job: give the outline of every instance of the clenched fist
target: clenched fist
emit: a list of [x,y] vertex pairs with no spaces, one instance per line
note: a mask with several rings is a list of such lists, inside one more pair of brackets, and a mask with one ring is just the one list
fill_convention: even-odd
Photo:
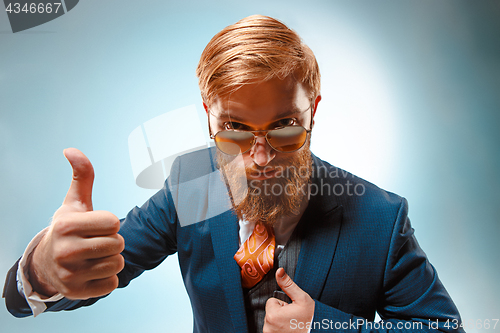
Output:
[[69,299],[86,299],[106,295],[118,287],[118,274],[124,268],[124,260],[121,254],[124,248],[124,240],[118,233],[120,226],[120,221],[115,215],[106,211],[93,211],[91,195],[94,177],[94,171],[92,165],[86,156],[77,149],[69,148],[63,152],[73,169],[73,178],[68,192],[61,207],[55,212],[51,225],[41,241],[36,248],[29,263],[29,279],[35,291],[46,296],[51,296],[59,292]]

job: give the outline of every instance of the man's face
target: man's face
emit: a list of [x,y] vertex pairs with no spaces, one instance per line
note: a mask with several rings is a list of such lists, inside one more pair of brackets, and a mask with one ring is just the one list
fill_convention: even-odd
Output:
[[[217,98],[209,110],[211,114],[209,118],[212,134],[222,130],[234,129],[239,130],[269,130],[279,127],[291,125],[302,125],[305,129],[310,129],[311,117],[311,103],[306,90],[301,83],[294,80],[291,75],[283,80],[276,78],[263,82],[247,84],[225,98]],[[268,167],[273,160],[279,160],[284,156],[288,157],[298,152],[288,153],[280,153],[270,147],[265,138],[264,133],[259,133],[255,145],[243,157],[247,168],[255,168],[255,170],[267,171],[261,178],[267,176],[272,178],[272,173]]]
[[[303,147],[296,151],[287,153],[274,150],[268,143],[264,136],[266,132],[260,132],[257,136],[254,146],[247,152],[241,155],[244,166],[240,167],[228,162],[235,160],[233,156],[226,155],[218,150],[218,163],[225,168],[227,179],[230,183],[231,189],[238,188],[247,191],[243,195],[243,200],[235,205],[236,210],[240,217],[244,216],[248,220],[257,219],[272,224],[282,215],[290,215],[298,212],[298,208],[305,198],[306,192],[304,188],[310,177],[311,158],[309,148],[309,135]],[[232,130],[265,131],[285,126],[300,125],[309,130],[311,125],[312,115],[320,97],[315,100],[313,106],[306,90],[301,83],[297,82],[291,76],[283,80],[275,78],[264,82],[246,84],[226,98],[216,99],[210,109],[205,105],[209,118],[212,135],[222,130]],[[236,175],[241,172],[245,172],[248,184],[241,184],[241,178]],[[233,197],[242,195],[242,193],[232,193]]]

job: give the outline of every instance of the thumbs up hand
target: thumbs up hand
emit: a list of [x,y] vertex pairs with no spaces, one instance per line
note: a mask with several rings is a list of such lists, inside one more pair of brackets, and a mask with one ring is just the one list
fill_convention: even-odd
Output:
[[71,148],[65,150],[64,154],[73,168],[73,178],[69,189],[62,205],[55,213],[50,227],[34,251],[31,258],[28,262],[29,268],[29,279],[34,291],[46,296],[51,296],[59,292],[69,299],[86,299],[106,295],[118,287],[118,274],[124,268],[124,260],[121,254],[124,248],[124,240],[118,233],[120,226],[120,221],[115,215],[106,211],[93,211],[91,195],[94,177],[94,171],[92,165],[86,156],[77,149]]
[[275,298],[268,299],[266,306],[266,313],[263,330],[264,333],[285,332],[308,332],[314,313],[315,303],[311,297],[299,287],[294,282],[285,272],[283,268],[279,268],[276,272],[276,279],[279,286],[292,300],[291,305]]

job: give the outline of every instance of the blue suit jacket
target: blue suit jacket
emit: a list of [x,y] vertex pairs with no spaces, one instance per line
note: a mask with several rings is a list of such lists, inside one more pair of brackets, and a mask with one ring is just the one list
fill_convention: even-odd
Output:
[[[408,207],[405,199],[377,187],[313,156],[314,168],[309,205],[297,227],[302,243],[294,281],[315,300],[314,327],[311,332],[364,331],[372,327],[364,325],[356,326],[364,319],[372,321],[377,311],[386,324],[373,327],[375,332],[391,328],[396,331],[433,331],[428,325],[439,325],[439,330],[452,331],[460,321],[458,311],[440,281],[435,270],[417,243],[407,215]],[[238,219],[231,210],[197,223],[181,226],[174,203],[178,194],[171,191],[174,186],[212,174],[216,169],[214,158],[214,148],[183,155],[174,162],[169,180],[164,187],[140,208],[135,207],[122,222],[120,233],[125,239],[126,248],[123,253],[127,265],[119,275],[121,288],[145,270],[155,268],[169,255],[177,252],[184,282],[191,301],[194,319],[194,332],[247,332],[247,322],[239,267],[233,258],[238,248]],[[19,317],[30,315],[31,311],[26,302],[18,293],[15,280],[17,263],[8,274],[4,294],[10,312]],[[207,176],[205,186],[197,186],[190,195],[199,207],[200,197],[210,206],[210,198],[217,198],[218,194]],[[65,299],[48,305],[48,311],[68,310],[94,303],[97,299],[74,301]],[[422,322],[422,328],[415,326],[414,322]]]

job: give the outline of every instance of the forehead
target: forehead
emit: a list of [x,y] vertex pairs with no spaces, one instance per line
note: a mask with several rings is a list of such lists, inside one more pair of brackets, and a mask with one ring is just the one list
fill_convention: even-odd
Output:
[[214,116],[220,119],[232,118],[253,125],[262,125],[293,114],[300,113],[309,108],[310,104],[308,93],[302,83],[298,82],[292,77],[288,77],[284,79],[275,78],[265,81],[246,84],[230,95],[225,97],[217,98],[214,103],[211,112]]

